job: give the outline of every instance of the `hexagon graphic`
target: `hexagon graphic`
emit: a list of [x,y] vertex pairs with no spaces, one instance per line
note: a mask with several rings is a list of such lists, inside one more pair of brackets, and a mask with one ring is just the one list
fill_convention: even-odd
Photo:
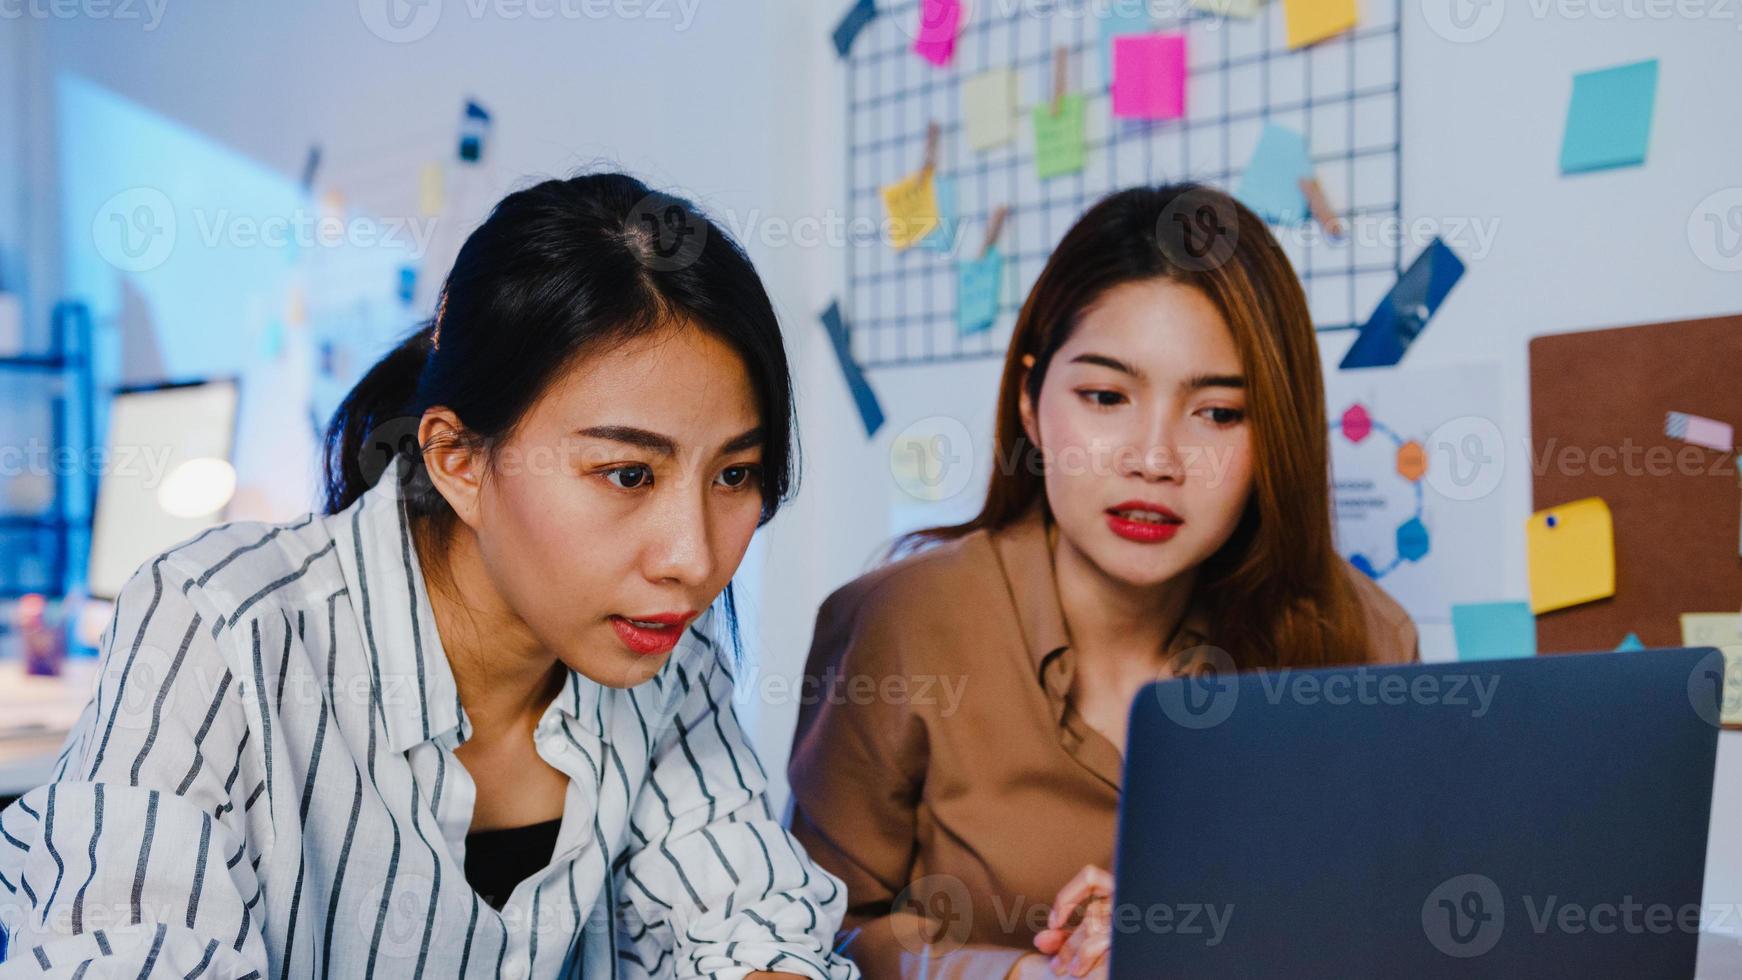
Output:
[[1346,410],[1342,417],[1341,424],[1343,434],[1353,443],[1359,444],[1372,432],[1372,419],[1366,408],[1358,403]]
[[1427,457],[1422,443],[1411,439],[1398,449],[1397,458],[1397,472],[1410,482],[1419,482],[1427,471]]
[[1429,535],[1425,526],[1419,518],[1412,518],[1401,525],[1397,531],[1397,550],[1400,558],[1411,561],[1419,561],[1426,556],[1429,550]]

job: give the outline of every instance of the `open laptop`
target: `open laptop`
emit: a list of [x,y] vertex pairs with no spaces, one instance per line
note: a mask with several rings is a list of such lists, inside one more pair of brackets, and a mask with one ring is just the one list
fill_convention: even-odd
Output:
[[1112,978],[1582,977],[1685,978],[1694,975],[1724,664],[1717,650],[1693,649],[1542,657],[1536,659],[1258,673],[1168,681],[1147,686],[1132,708],[1118,836]]

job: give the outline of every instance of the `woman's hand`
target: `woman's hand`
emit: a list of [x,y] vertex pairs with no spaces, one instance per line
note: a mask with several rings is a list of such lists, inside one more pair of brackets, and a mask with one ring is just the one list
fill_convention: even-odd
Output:
[[1036,949],[1051,958],[1048,964],[1054,974],[1078,977],[1106,977],[1111,939],[1111,909],[1114,882],[1111,873],[1094,866],[1086,866],[1057,893],[1049,918],[1048,928],[1038,933],[1033,941]]

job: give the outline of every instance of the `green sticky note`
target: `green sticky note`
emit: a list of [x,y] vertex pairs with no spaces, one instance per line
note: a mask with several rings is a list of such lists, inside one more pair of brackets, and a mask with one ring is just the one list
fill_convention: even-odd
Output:
[[1034,110],[1035,160],[1038,177],[1042,179],[1080,171],[1084,168],[1086,159],[1085,140],[1085,98],[1080,94],[1068,94],[1063,98],[1059,111],[1054,114],[1050,100],[1037,105]]
[[1527,601],[1454,605],[1451,610],[1458,657],[1462,661],[1505,659],[1534,657],[1537,651],[1535,617]]
[[1654,59],[1582,74],[1575,77],[1561,155],[1561,172],[1569,174],[1640,165],[1646,161],[1651,132],[1660,64]]
[[958,331],[962,336],[991,329],[997,318],[1004,260],[998,249],[994,246],[981,257],[962,261],[958,268]]
[[1191,0],[1191,6],[1214,13],[1245,18],[1255,17],[1267,0]]

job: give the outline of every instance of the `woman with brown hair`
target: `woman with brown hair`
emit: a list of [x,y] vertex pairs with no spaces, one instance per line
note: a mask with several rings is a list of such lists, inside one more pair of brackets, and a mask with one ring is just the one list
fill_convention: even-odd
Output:
[[[790,767],[794,831],[813,857],[848,885],[847,949],[869,976],[1012,977],[1104,974],[1110,938],[1111,867],[1128,706],[1146,682],[1187,673],[1417,660],[1416,630],[1400,607],[1334,552],[1324,391],[1317,342],[1305,297],[1289,263],[1262,220],[1222,192],[1187,184],[1122,191],[1099,202],[1065,235],[1036,282],[1016,322],[998,396],[993,473],[983,510],[968,523],[911,534],[895,552],[915,551],[844,586],[822,604],[806,674],[819,694],[801,710]],[[857,676],[908,678],[903,699],[834,696]]]

